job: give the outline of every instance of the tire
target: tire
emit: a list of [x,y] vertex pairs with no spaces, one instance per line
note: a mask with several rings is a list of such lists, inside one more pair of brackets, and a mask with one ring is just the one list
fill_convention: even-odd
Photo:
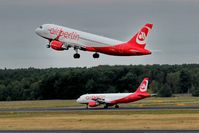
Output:
[[47,47],[45,48],[50,48],[50,44],[49,44],[45,46]]
[[99,58],[99,54],[98,53],[94,53],[93,56],[93,58]]
[[76,59],[79,59],[80,58],[80,54],[77,53],[72,56]]
[[119,105],[115,105],[115,108],[119,108]]
[[108,107],[108,105],[106,105],[105,104],[104,109],[107,109]]

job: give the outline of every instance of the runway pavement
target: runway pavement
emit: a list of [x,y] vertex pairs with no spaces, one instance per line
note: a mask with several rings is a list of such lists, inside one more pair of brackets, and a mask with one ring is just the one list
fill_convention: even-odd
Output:
[[104,110],[111,111],[115,111],[120,110],[118,111],[134,110],[199,110],[199,107],[198,106],[192,107],[183,107],[178,106],[174,107],[125,107],[121,108],[123,107],[117,109],[115,108],[110,108],[106,109],[102,108],[91,108],[87,109],[84,107],[64,107],[48,108],[42,108],[26,109],[0,109],[0,112],[66,112],[79,111],[83,111],[87,110],[92,111]]
[[22,130],[13,130],[11,131],[0,131],[0,133],[198,133],[199,131],[193,131],[189,130],[191,131],[185,130],[148,130],[150,131],[144,130],[98,130],[100,131],[94,130],[88,130],[90,131],[85,130],[81,131],[82,130],[65,130],[67,131],[61,130],[45,130],[47,131],[43,130],[30,130],[26,131]]

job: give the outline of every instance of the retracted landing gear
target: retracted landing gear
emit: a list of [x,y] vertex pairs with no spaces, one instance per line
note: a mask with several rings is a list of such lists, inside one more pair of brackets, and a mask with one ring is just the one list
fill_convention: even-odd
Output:
[[94,53],[93,56],[93,58],[99,58],[99,54],[98,53]]

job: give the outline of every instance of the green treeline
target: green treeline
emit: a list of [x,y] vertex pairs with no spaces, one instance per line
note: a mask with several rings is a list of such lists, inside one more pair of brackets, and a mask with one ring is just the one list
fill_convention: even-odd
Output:
[[149,90],[150,93],[155,93],[162,97],[167,97],[171,96],[176,93],[189,93],[195,96],[199,96],[199,64],[186,64],[182,65],[148,65],[110,66],[100,66],[89,68],[60,68],[38,69],[33,68],[23,69],[0,69],[0,100],[23,100],[46,99],[73,99],[78,97],[83,94],[88,93],[100,93],[131,92],[135,91],[141,82],[144,77],[150,77]]

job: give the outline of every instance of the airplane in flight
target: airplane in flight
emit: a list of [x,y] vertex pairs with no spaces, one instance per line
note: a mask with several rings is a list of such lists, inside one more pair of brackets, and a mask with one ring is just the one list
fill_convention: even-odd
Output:
[[150,50],[145,49],[146,44],[146,40],[148,36],[149,32],[152,28],[153,24],[146,23],[129,41],[124,42],[112,39],[97,35],[92,34],[90,33],[84,32],[69,28],[52,24],[44,24],[36,28],[35,32],[40,36],[48,40],[49,40],[49,45],[48,43],[47,48],[51,48],[58,51],[68,50],[69,48],[73,48],[76,52],[73,57],[76,59],[80,58],[80,53],[79,55],[78,50],[80,50],[94,52],[93,57],[94,58],[99,58],[99,53],[108,54],[106,55],[123,56],[134,56],[147,55],[152,54]]
[[102,104],[104,104],[104,108],[108,108],[108,106],[114,106],[115,104],[115,108],[119,108],[119,103],[127,103],[137,101],[154,95],[147,92],[148,83],[149,79],[148,78],[144,78],[144,79],[140,85],[134,93],[113,93],[95,94],[86,94],[82,95],[76,100],[77,102],[82,104],[86,104],[86,107],[94,107],[98,106]]

